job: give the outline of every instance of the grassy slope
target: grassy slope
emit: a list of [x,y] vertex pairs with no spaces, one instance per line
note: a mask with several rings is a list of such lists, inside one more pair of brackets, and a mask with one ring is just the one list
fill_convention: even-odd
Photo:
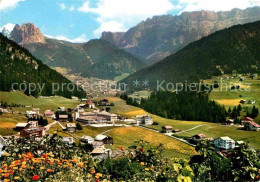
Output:
[[[58,105],[59,106],[63,106],[67,108],[72,107],[74,107],[80,103],[80,102],[69,99],[68,99],[61,97],[38,98],[37,99],[31,96],[27,96],[20,92],[0,92],[0,100],[6,101],[10,104],[13,103],[20,104],[28,106],[31,106],[35,108],[39,108],[41,109],[40,113],[42,113],[46,110],[48,109],[53,110],[57,110]],[[33,108],[29,107],[21,108],[13,108],[14,111],[25,112],[26,110],[30,110]]]
[[27,120],[27,118],[25,116],[16,114],[11,114],[3,113],[2,117],[1,115],[0,118],[0,135],[12,135],[17,133],[17,132],[13,130],[13,129],[17,123],[22,122],[26,122]]
[[[176,135],[183,137],[190,137],[196,134],[200,133],[204,133],[207,137],[211,137],[216,138],[222,136],[229,136],[234,139],[237,140],[243,140],[249,142],[250,142],[251,146],[256,147],[254,148],[260,149],[260,132],[251,132],[242,130],[238,130],[237,127],[222,126],[222,125],[214,123],[195,121],[183,121],[167,119],[154,115],[150,114],[153,118],[154,121],[159,123],[159,125],[155,125],[149,126],[147,127],[152,128],[157,130],[161,130],[161,126],[166,125],[171,125],[175,129],[187,130],[197,126],[202,124],[202,126],[195,129],[191,131],[186,132]],[[111,112],[115,112],[116,113],[130,118],[134,118],[136,116],[134,115],[143,114],[149,114],[145,111],[139,108],[131,106],[126,105],[125,101],[122,100],[118,98],[107,98],[110,100],[114,102],[115,106],[111,108]]]
[[142,128],[136,127],[127,127],[125,128],[117,128],[107,133],[109,136],[113,137],[114,141],[114,145],[111,147],[114,149],[119,149],[121,145],[122,146],[126,148],[133,145],[137,145],[133,142],[136,141],[143,140],[149,142],[151,146],[158,146],[159,144],[163,144],[164,149],[166,150],[164,155],[168,157],[177,157],[188,158],[196,153],[193,147],[192,147],[177,140],[171,138],[167,136],[147,130]]

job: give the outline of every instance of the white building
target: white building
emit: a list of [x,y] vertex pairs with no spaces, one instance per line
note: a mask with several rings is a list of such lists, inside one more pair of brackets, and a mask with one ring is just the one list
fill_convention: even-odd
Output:
[[214,144],[217,148],[224,149],[231,149],[235,148],[235,141],[229,137],[227,136],[223,137],[220,137],[214,140]]
[[26,111],[26,115],[28,118],[32,118],[37,116],[37,113],[34,111]]
[[75,142],[74,141],[73,137],[63,137],[63,142],[68,144],[71,145]]
[[146,114],[147,115],[137,115],[136,117],[136,121],[137,125],[143,124],[148,125],[152,125],[153,123],[152,117],[151,116]]
[[98,116],[105,118],[106,118],[107,121],[115,122],[118,121],[118,116],[115,114],[110,113],[105,111],[101,111],[103,112],[98,112],[97,115]]
[[85,143],[89,143],[90,144],[94,142],[96,140],[92,137],[88,136],[84,135],[85,136],[82,136],[80,140]]

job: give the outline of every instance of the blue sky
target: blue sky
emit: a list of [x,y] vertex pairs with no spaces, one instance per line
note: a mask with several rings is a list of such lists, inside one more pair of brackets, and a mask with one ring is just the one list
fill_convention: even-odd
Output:
[[177,15],[184,11],[208,10],[217,11],[226,11],[235,8],[246,9],[244,8],[255,6],[260,6],[260,0],[0,0],[0,31],[4,26],[8,29],[12,29],[15,24],[20,24],[30,22],[35,24],[41,30],[44,35],[55,38],[75,42],[84,42],[90,39],[99,38],[103,30],[104,31],[125,31],[134,26],[141,21],[156,15],[168,14]]

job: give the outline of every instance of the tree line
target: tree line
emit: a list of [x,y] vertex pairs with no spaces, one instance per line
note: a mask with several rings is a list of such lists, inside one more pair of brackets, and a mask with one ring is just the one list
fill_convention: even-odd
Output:
[[219,123],[226,121],[226,111],[224,107],[209,99],[208,94],[204,93],[190,92],[181,92],[177,94],[175,92],[161,91],[158,92],[152,92],[150,96],[146,99],[142,98],[140,102],[124,94],[120,95],[122,99],[126,100],[127,104],[139,107],[151,113],[165,118],[181,120],[194,121],[206,121],[210,122]]

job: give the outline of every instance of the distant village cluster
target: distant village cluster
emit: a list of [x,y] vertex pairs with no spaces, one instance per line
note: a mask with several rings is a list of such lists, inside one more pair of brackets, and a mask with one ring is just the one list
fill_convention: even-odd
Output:
[[[91,100],[82,99],[82,104],[77,105],[75,108],[66,108],[62,106],[59,106],[56,111],[52,110],[46,110],[41,114],[40,108],[33,108],[30,110],[25,112],[25,116],[28,118],[28,122],[24,123],[17,123],[13,129],[19,133],[14,137],[19,138],[30,138],[39,139],[45,136],[47,132],[54,124],[58,124],[61,128],[63,132],[66,132],[69,136],[63,138],[63,142],[68,144],[70,146],[75,146],[75,139],[84,144],[89,145],[92,155],[98,158],[113,155],[111,150],[106,148],[105,145],[113,145],[113,138],[103,134],[99,134],[95,137],[85,135],[81,137],[76,136],[77,130],[82,130],[82,127],[86,126],[99,127],[113,126],[117,126],[146,125],[151,125],[154,123],[152,117],[149,115],[137,115],[135,119],[131,119],[125,118],[110,112],[109,106],[113,106],[113,103],[110,103],[108,99],[103,99],[98,102],[95,102]],[[1,136],[0,141],[0,152],[6,144],[4,137]],[[41,118],[48,118],[53,121],[50,123],[48,123],[47,119],[38,119]],[[102,108],[101,110],[95,105],[97,105]],[[122,122],[125,124],[120,124]],[[47,123],[42,122],[46,121]]]

